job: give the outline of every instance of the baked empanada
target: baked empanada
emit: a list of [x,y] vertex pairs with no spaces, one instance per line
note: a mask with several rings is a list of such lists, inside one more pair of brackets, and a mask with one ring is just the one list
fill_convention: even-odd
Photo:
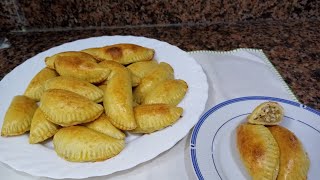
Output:
[[281,105],[276,102],[265,102],[256,107],[253,111],[248,117],[247,119],[249,123],[254,124],[270,125],[274,125],[279,124],[282,120],[284,115],[284,111]]
[[44,91],[44,82],[47,80],[55,77],[59,75],[58,74],[55,70],[48,68],[43,68],[40,72],[36,74],[30,82],[27,88],[24,93],[24,95],[28,97],[37,101],[39,101]]
[[45,91],[41,99],[40,107],[46,116],[48,120],[56,124],[63,126],[70,126],[83,123],[90,122],[98,118],[102,114],[103,110],[103,106],[95,103],[87,98],[77,94],[70,91],[58,89],[52,89]]
[[82,51],[92,55],[93,56],[98,60],[101,61],[108,60],[115,61],[121,64],[129,64],[134,62],[143,61],[147,61],[152,59],[154,55],[154,50],[148,48],[133,44],[116,44],[112,45],[98,48],[91,48],[83,50]]
[[[109,69],[100,67],[94,60],[90,59],[77,56],[57,56],[54,61],[55,69],[58,73],[62,76],[74,77],[91,83],[99,83],[107,79],[108,75],[109,75],[110,71]],[[77,53],[81,53],[83,52],[79,52]]]
[[110,117],[108,117],[104,112],[99,118],[91,122],[84,124],[84,126],[85,126],[96,131],[107,135],[117,139],[125,139],[126,135],[121,131],[115,127],[114,127],[110,121]]
[[2,124],[1,136],[12,136],[24,134],[26,132],[30,130],[31,121],[35,111],[36,111],[37,107],[37,102],[25,96],[18,95],[13,98],[5,115],[3,125]]
[[140,78],[129,71],[131,75],[132,83],[132,87],[135,87],[139,85],[141,81],[141,78]]
[[169,79],[173,79],[174,77],[173,69],[169,64],[162,62],[158,65],[158,66],[151,71],[150,74],[141,79],[141,83],[134,89],[133,94],[134,99],[139,105],[142,101],[143,102],[145,96],[153,89],[159,84],[164,81]]
[[261,125],[242,124],[237,127],[236,133],[237,139],[237,148],[239,152],[241,160],[245,166],[246,170],[251,176],[252,180],[275,180],[277,177],[279,169],[279,162],[280,154],[278,146],[270,131],[265,126]]
[[134,112],[137,124],[137,128],[129,132],[136,133],[151,133],[160,130],[173,124],[180,118],[183,112],[182,108],[166,104],[147,104],[145,105],[141,105],[137,106],[134,108]]
[[51,122],[46,119],[45,115],[40,108],[37,108],[32,119],[31,126],[30,130],[29,143],[32,144],[38,143],[46,140],[51,137],[58,131],[59,127],[59,126]]
[[81,59],[89,60],[93,62],[98,62],[91,55],[83,52],[73,51],[68,51],[66,52],[62,52],[45,58],[45,62],[48,68],[55,69],[55,60],[60,58],[61,57],[71,57]]
[[91,161],[89,162],[102,161],[108,159],[115,156],[121,152],[124,148],[125,144],[124,140],[116,139],[101,133],[82,126],[72,126],[70,127],[62,128],[55,134],[53,140],[54,148],[57,154],[62,158],[69,161],[76,162],[84,162]]
[[102,102],[103,96],[103,91],[99,88],[94,85],[93,85],[88,82],[75,78],[71,77],[59,76],[60,77],[53,78],[49,80],[44,84],[45,90],[52,89],[61,89],[70,91],[76,93],[85,97],[95,102]]
[[153,69],[157,67],[158,64],[157,61],[153,60],[149,61],[145,61],[133,63],[127,66],[128,69],[136,76],[140,78],[142,78],[149,74]]
[[175,106],[179,104],[180,102],[184,97],[187,91],[188,87],[187,83],[185,81],[181,80],[170,79],[160,83],[146,95],[142,103],[143,104],[157,104],[161,103],[166,104],[170,104]]
[[280,151],[280,166],[278,175],[277,180],[306,180],[308,175],[308,171],[310,166],[310,162],[307,153],[305,152],[302,144],[296,136],[289,130],[283,127],[279,126],[270,126],[268,128],[275,139],[279,147]]
[[122,65],[116,62],[112,61],[104,61],[99,64],[102,66],[111,69],[111,73],[107,81],[107,85],[105,90],[105,94],[104,98],[103,103],[105,109],[106,115],[110,117],[111,123],[116,127],[122,130],[130,130],[136,128],[136,123],[134,118],[132,102],[133,102],[132,94],[131,75],[128,69]]

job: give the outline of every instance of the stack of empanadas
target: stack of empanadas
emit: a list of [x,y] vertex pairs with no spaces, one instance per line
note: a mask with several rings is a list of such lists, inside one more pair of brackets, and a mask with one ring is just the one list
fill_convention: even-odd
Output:
[[237,146],[241,159],[252,179],[257,180],[276,180],[307,179],[310,162],[307,153],[305,152],[302,144],[296,136],[289,130],[281,126],[274,124],[278,124],[283,120],[284,111],[280,104],[273,102],[264,102],[254,109],[253,113],[248,116],[248,123],[238,125],[236,133],[237,137]]
[[159,63],[153,59],[155,50],[133,44],[116,44],[98,48],[91,48],[80,51],[71,51],[58,53],[45,59],[46,66],[32,79],[23,95],[14,97],[5,116],[1,132],[1,136],[11,136],[20,135],[30,131],[29,140],[30,144],[40,143],[53,137],[53,142],[55,150],[59,156],[69,161],[79,162],[86,161],[101,161],[117,155],[125,148],[125,131],[136,133],[151,133],[167,127],[179,120],[184,110],[177,106],[186,95],[188,87],[186,81],[174,79],[174,69],[168,64],[163,62]]

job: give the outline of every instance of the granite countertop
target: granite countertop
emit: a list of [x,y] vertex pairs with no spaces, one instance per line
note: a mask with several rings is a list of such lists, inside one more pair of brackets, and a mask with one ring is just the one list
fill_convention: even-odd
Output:
[[263,50],[300,101],[309,106],[320,110],[320,29],[320,21],[292,21],[281,22],[283,21],[271,21],[232,23],[227,24],[225,23],[209,25],[170,26],[166,26],[130,28],[106,28],[86,30],[82,30],[62,31],[17,33],[0,34],[0,36],[5,35],[11,43],[11,47],[6,49],[0,49],[0,77],[1,79],[14,68],[29,58],[41,52],[50,48],[61,44],[79,39],[96,36],[109,35],[126,35],[143,36],[157,39],[168,42],[179,47],[184,50],[188,51],[199,50],[231,50],[237,48],[258,48]]

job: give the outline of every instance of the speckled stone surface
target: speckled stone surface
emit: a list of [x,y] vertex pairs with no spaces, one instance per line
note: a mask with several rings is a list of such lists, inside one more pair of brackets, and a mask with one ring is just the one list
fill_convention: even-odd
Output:
[[81,31],[43,32],[25,33],[12,33],[7,36],[12,44],[11,48],[0,50],[0,62],[1,78],[8,73],[15,67],[36,54],[40,52],[61,44],[79,39],[95,36],[110,35],[128,35],[143,36],[169,42],[187,51],[198,50],[229,50],[237,48],[258,48],[263,50],[287,83],[297,97],[302,103],[320,110],[320,29],[320,21],[307,21],[299,22],[295,21],[281,22],[276,22],[275,21],[260,23],[248,23],[222,24],[206,26],[161,27],[153,28],[126,28],[104,29]]
[[19,29],[20,25],[20,24],[16,8],[15,7],[15,1],[13,0],[1,0],[0,3],[0,32],[3,31],[8,31],[12,29]]
[[[5,14],[0,16],[0,22],[6,22],[7,26],[0,26],[1,29],[7,29],[25,30],[61,28],[88,27],[92,26],[96,27],[153,25],[176,24],[192,24],[196,23],[205,24],[225,22],[257,21],[270,20],[283,20],[320,19],[320,1],[300,0],[279,1],[277,0],[225,0],[221,1],[211,0],[188,0],[184,1],[174,0],[145,0],[141,1],[127,0],[121,0],[117,1],[111,0],[57,0],[53,1],[37,0],[4,0],[0,2],[0,10],[4,9],[0,14]],[[7,11],[16,10],[17,14],[7,13]],[[17,19],[22,22],[16,23]]]

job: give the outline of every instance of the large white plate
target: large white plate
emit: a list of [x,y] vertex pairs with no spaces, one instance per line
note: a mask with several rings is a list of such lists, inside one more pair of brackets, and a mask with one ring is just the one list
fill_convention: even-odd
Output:
[[249,97],[245,97],[229,100],[217,105],[204,114],[193,130],[190,145],[191,151],[190,149],[191,158],[195,173],[199,179],[213,179],[230,180],[234,179],[241,180],[250,179],[240,160],[235,143],[235,129],[240,123],[244,122],[247,115],[259,104],[266,101],[274,101],[278,102],[284,107],[285,113],[285,117],[283,121],[280,125],[285,127],[292,131],[299,138],[308,154],[311,161],[310,171],[309,169],[308,179],[319,179],[320,175],[320,158],[319,154],[320,146],[320,112],[305,106],[299,103],[279,98],[256,96]]
[[3,78],[0,84],[1,99],[0,103],[0,124],[2,125],[4,115],[13,97],[23,93],[33,76],[45,66],[44,62],[44,58],[63,51],[75,51],[87,48],[103,46],[118,43],[133,43],[155,49],[156,53],[155,58],[160,62],[167,62],[175,69],[175,78],[184,80],[188,83],[189,89],[183,101],[178,105],[184,109],[183,117],[176,123],[172,126],[158,132],[142,136],[130,136],[126,139],[127,144],[124,150],[117,156],[106,161],[93,163],[74,163],[68,162],[58,157],[53,149],[52,142],[49,141],[43,144],[31,145],[28,142],[28,135],[6,138],[0,137],[0,161],[7,164],[16,170],[21,171],[37,176],[41,176],[55,178],[82,178],[105,175],[118,171],[128,169],[153,158],[172,147],[187,134],[190,129],[195,125],[204,109],[208,94],[208,86],[206,77],[200,65],[191,57],[185,52],[175,46],[169,44],[158,40],[141,37],[125,36],[105,36],[79,40],[64,44],[50,49],[31,58],[16,68]]

